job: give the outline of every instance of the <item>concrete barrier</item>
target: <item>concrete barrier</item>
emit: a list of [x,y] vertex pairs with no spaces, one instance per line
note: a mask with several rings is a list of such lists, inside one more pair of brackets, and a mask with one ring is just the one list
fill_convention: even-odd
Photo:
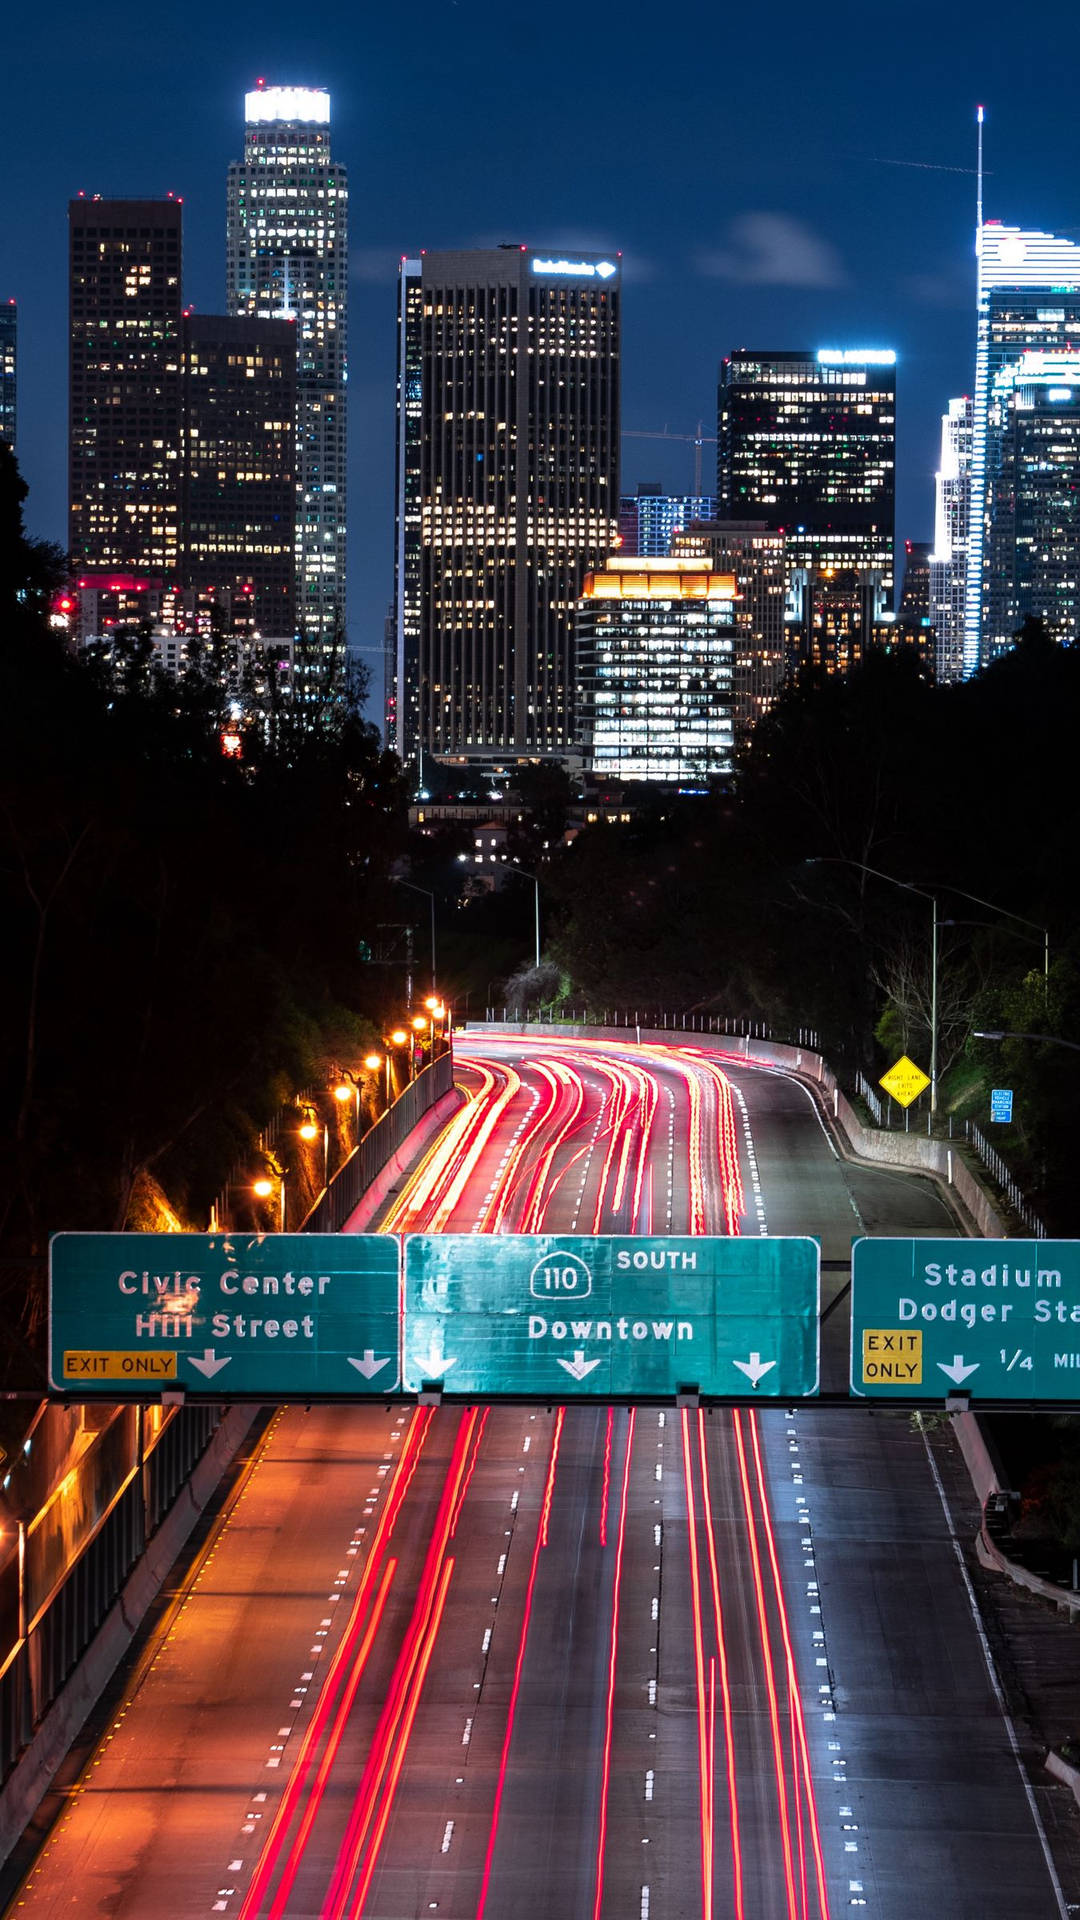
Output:
[[1044,1768],[1052,1775],[1070,1788],[1077,1803],[1080,1807],[1080,1772],[1052,1749],[1047,1755]]
[[456,1086],[441,1098],[424,1116],[371,1182],[356,1208],[344,1223],[342,1231],[352,1233],[369,1231],[372,1223],[381,1212],[394,1188],[420,1153],[428,1146],[462,1104],[464,1096]]
[[198,1464],[140,1558],[93,1640],[49,1710],[0,1791],[0,1861],[6,1859],[28,1824],[88,1716],[119,1665],[196,1522],[262,1410],[256,1405],[229,1407]]

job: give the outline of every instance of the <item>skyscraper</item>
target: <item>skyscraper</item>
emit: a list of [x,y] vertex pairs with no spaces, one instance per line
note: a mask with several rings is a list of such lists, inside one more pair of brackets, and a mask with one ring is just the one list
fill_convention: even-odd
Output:
[[1007,363],[1017,362],[1026,351],[1053,353],[1080,350],[1080,245],[1034,229],[1030,231],[980,219],[977,231],[977,350],[971,450],[968,555],[965,595],[963,675],[973,675],[989,656],[983,635],[990,582],[984,568],[996,477],[997,444],[988,439],[995,380]]
[[17,340],[17,306],[13,298],[0,305],[0,439],[14,448],[16,440],[17,411],[16,402]]
[[993,378],[988,416],[988,487],[981,657],[986,661],[1007,648],[1027,617],[1040,617],[1057,640],[1076,642],[1080,631],[1080,352],[1029,351],[1006,363]]
[[970,475],[974,410],[971,397],[952,399],[943,418],[940,463],[936,477],[935,536],[929,559],[931,624],[936,636],[936,679],[941,685],[963,678],[965,613],[969,529]]
[[765,518],[771,528],[785,532],[789,566],[824,575],[826,570],[872,572],[879,576],[882,612],[892,609],[895,472],[895,353],[890,350],[822,349],[816,352],[732,352],[721,365],[718,411],[718,513],[721,518]]
[[250,596],[254,629],[261,638],[288,644],[290,656],[295,632],[295,489],[296,334],[293,322],[185,314],[182,325],[183,422],[181,571],[186,588]]
[[585,573],[600,564],[615,541],[618,507],[620,270],[617,261],[589,255],[557,256],[515,246],[482,251],[431,253],[402,262],[399,313],[396,641],[396,750],[408,761],[421,754],[481,766],[495,757],[568,757],[577,743],[574,613]]
[[70,202],[69,548],[76,574],[139,573],[163,580],[175,578],[179,558],[181,467],[181,206],[178,200],[107,201],[95,196]]
[[[243,160],[230,166],[228,181],[227,303],[229,314],[295,320],[298,358],[297,402],[296,531],[298,629],[307,654],[306,673],[318,676],[336,668],[345,631],[346,503],[346,423],[347,189],[345,168],[330,158],[330,96],[323,89],[260,86],[245,96],[245,144]],[[301,664],[298,689],[303,694],[305,667]]]
[[672,496],[664,494],[659,484],[651,483],[638,486],[635,496],[622,496],[619,505],[619,533],[620,551],[628,555],[663,556],[673,551],[672,537],[685,530],[693,521],[712,520],[715,514],[716,500],[706,496]]
[[735,580],[692,558],[622,556],[621,552],[585,578],[578,614],[578,651],[582,693],[582,729],[585,765],[603,779],[669,783],[696,782],[731,773],[733,765],[733,672],[736,635],[732,620]]

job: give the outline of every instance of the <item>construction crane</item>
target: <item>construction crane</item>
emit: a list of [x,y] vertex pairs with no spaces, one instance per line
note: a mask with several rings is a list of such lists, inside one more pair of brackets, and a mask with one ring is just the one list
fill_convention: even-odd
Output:
[[717,445],[716,436],[705,436],[702,430],[703,422],[699,421],[696,434],[671,433],[666,426],[662,431],[650,430],[622,429],[624,437],[630,437],[676,441],[694,445],[694,497],[702,498],[702,478],[703,448],[704,444]]

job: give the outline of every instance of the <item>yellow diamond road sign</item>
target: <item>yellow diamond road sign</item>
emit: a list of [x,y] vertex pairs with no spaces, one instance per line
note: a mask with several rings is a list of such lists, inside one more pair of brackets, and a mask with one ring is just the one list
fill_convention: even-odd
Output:
[[930,1078],[906,1054],[896,1061],[880,1079],[879,1083],[903,1108],[909,1106],[930,1083]]

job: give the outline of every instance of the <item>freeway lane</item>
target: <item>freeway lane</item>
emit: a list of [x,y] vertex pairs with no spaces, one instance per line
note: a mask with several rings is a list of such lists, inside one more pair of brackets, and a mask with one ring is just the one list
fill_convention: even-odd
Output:
[[[919,1439],[902,1415],[571,1408],[387,1411],[368,1407],[285,1411],[156,1662],[98,1756],[16,1909],[21,1914],[313,1916],[517,1920],[517,1916],[813,1920],[861,1904],[884,1920],[905,1920],[921,1904],[954,1920],[1046,1920],[1059,1912],[967,1609],[948,1530]],[[702,1052],[469,1038],[463,1074],[476,1092],[393,1203],[385,1224],[426,1229],[639,1230],[820,1231],[827,1257],[839,1257],[861,1218],[881,1231],[949,1231],[942,1203],[926,1184],[841,1164],[801,1088]]]

